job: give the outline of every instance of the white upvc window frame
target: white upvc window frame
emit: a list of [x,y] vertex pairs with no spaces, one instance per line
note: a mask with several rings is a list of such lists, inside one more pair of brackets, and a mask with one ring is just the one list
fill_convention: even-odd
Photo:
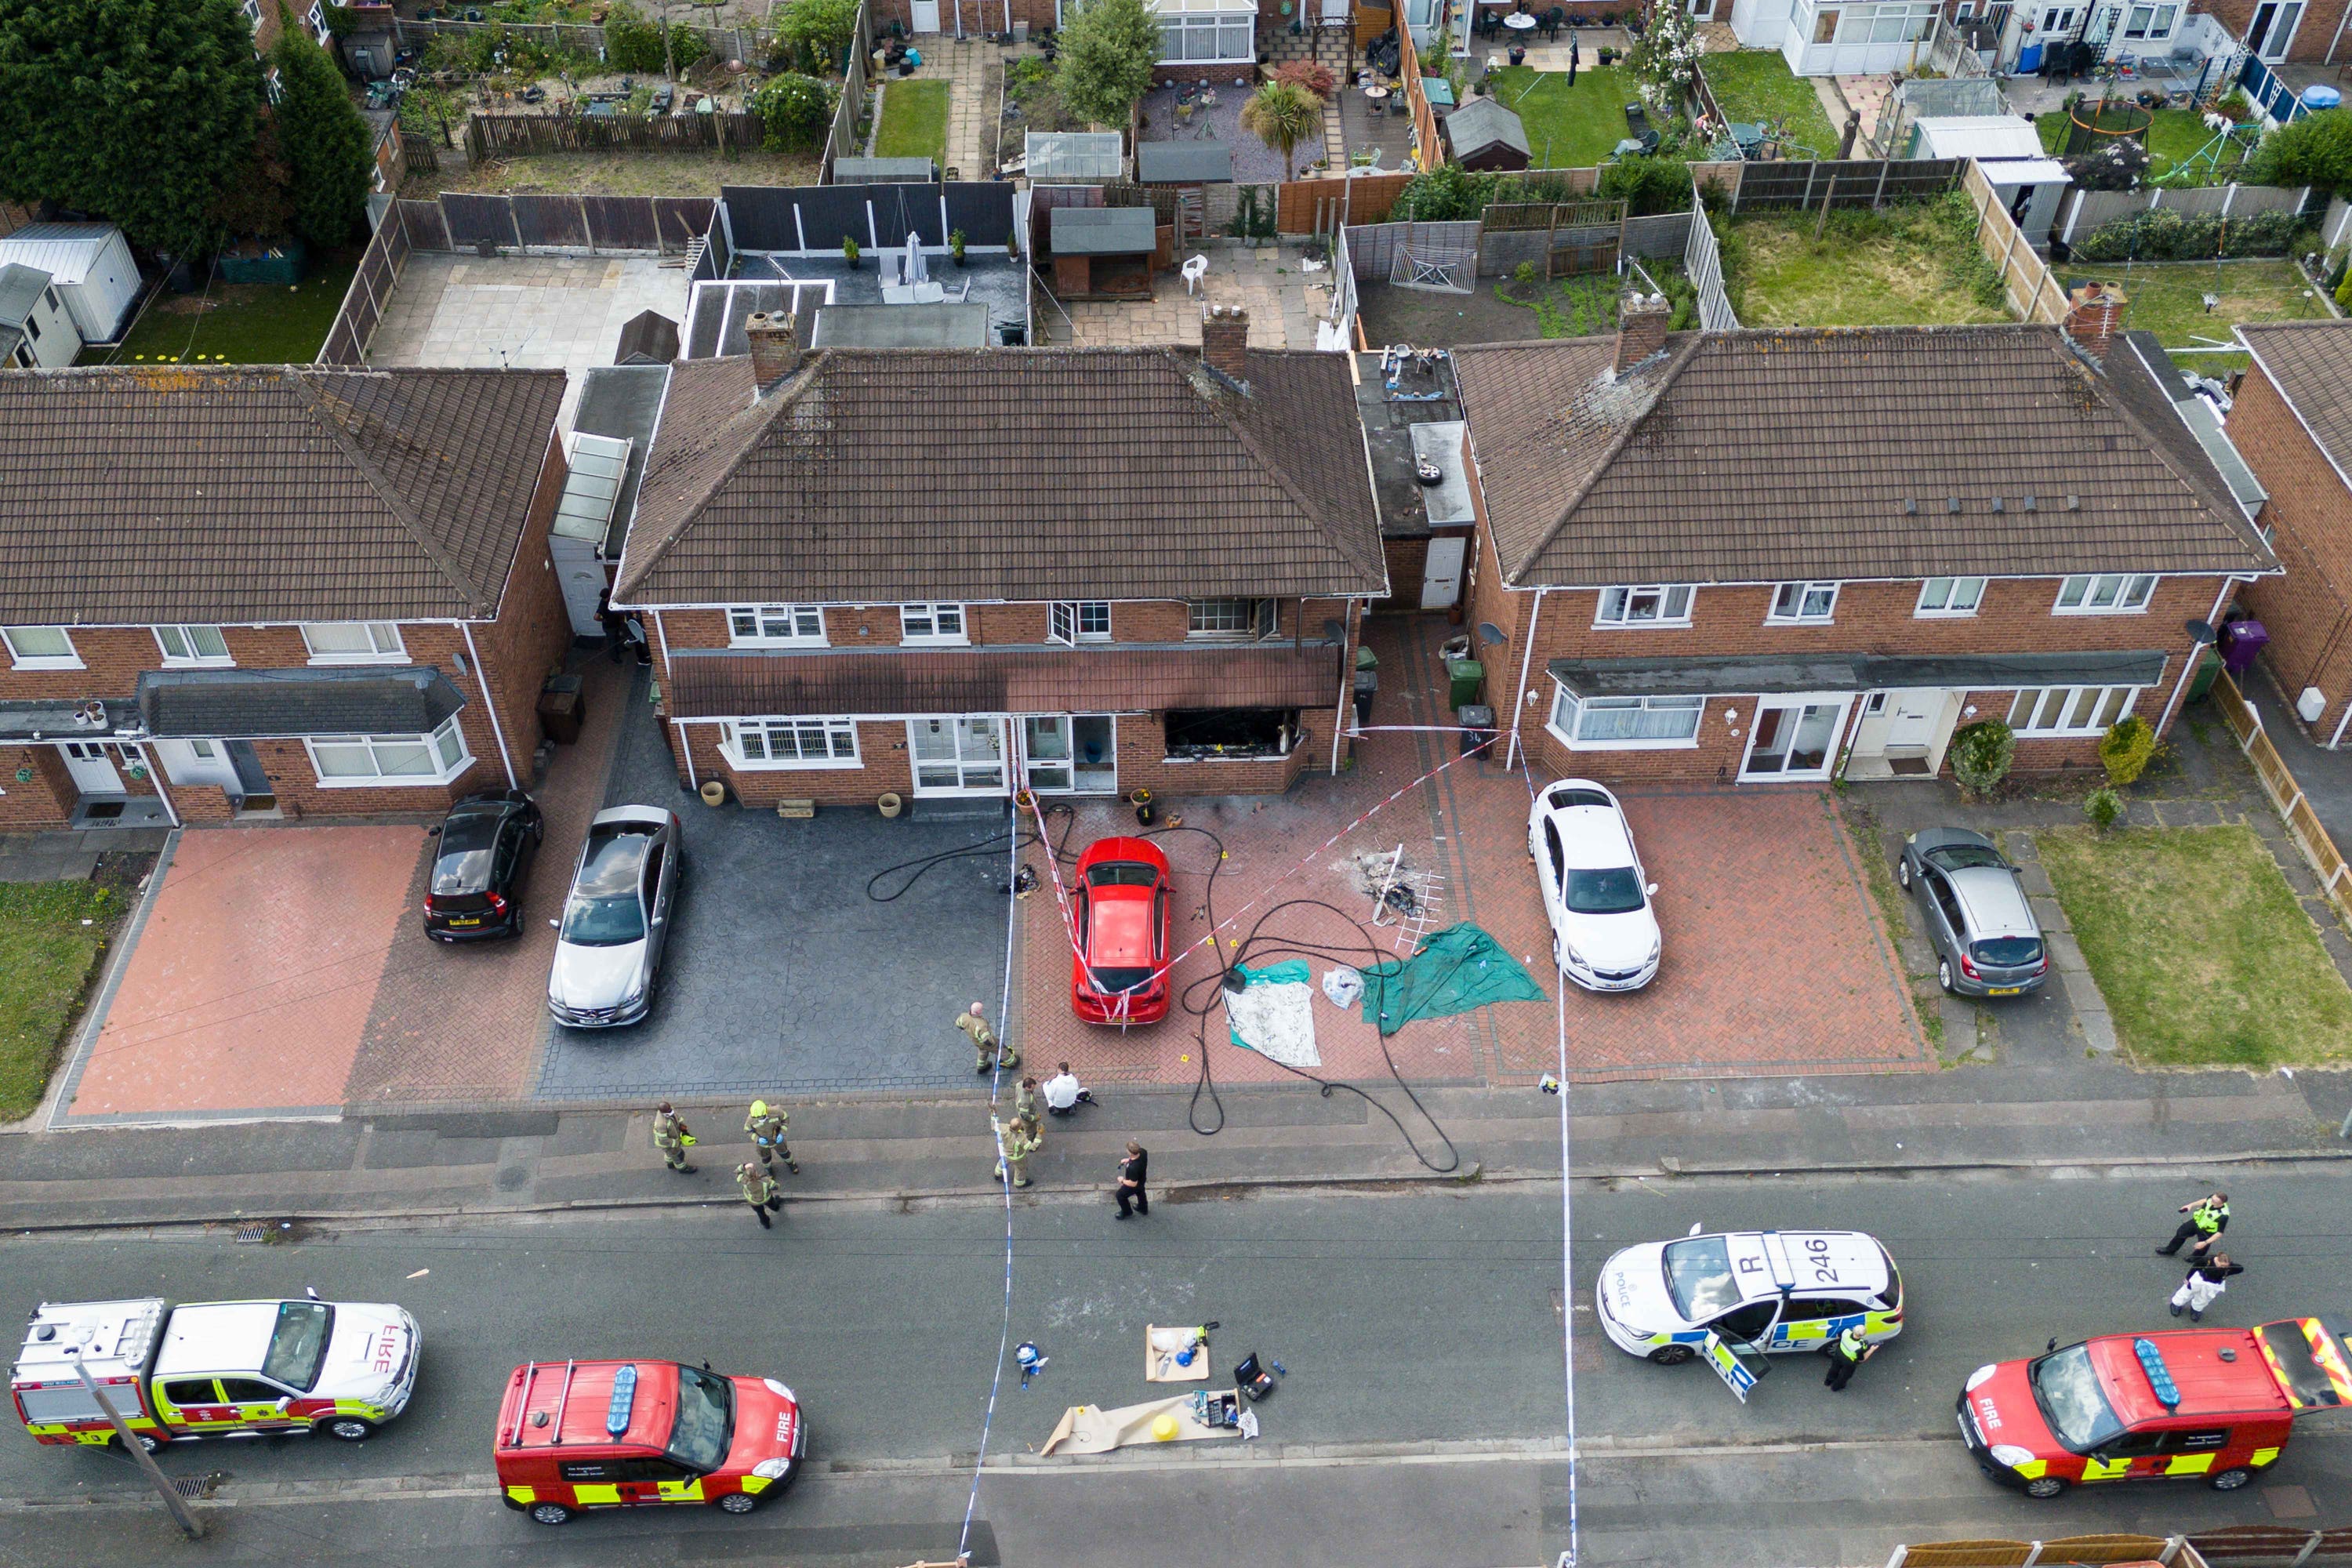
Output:
[[[759,716],[724,721],[719,749],[732,768],[745,773],[822,770],[855,770],[864,766],[855,719],[839,716]],[[778,740],[789,738],[793,754],[778,756]],[[823,746],[824,755],[813,754],[812,740]]]
[[966,646],[970,643],[966,605],[960,602],[926,602],[898,605],[901,644],[908,646]]
[[[1161,26],[1162,55],[1157,63],[1169,66],[1215,66],[1255,62],[1257,12],[1239,0],[1147,0],[1147,5]],[[1195,50],[1195,41],[1205,38],[1208,54]],[[1172,36],[1182,40],[1171,52],[1169,41]]]
[[[1933,576],[1923,581],[1914,614],[1916,618],[1966,618],[1977,616],[1989,584],[1987,576]],[[1938,584],[1943,587],[1940,599],[1936,593]],[[1959,603],[1965,595],[1966,604]]]
[[[1695,749],[1698,746],[1706,699],[1700,696],[1655,696],[1633,698],[1579,698],[1555,678],[1555,695],[1545,722],[1550,733],[1573,751],[1632,751]],[[1581,739],[1588,717],[1596,712],[1689,713],[1691,729],[1688,736]]]
[[1109,601],[1054,601],[1049,604],[1049,640],[1071,645],[1111,641],[1111,605]]
[[827,647],[823,607],[809,604],[752,604],[730,605],[726,610],[730,647]]
[[[398,623],[389,621],[341,621],[299,624],[311,666],[407,664],[411,662]],[[334,627],[360,627],[370,645],[367,650],[328,648],[322,650],[314,634]]]
[[1689,626],[1696,589],[1689,584],[1630,584],[1602,588],[1596,596],[1595,628],[1667,626]]
[[[235,659],[227,649],[222,627],[217,625],[194,624],[165,624],[151,627],[165,668],[227,668],[235,666]],[[218,653],[200,651],[197,639],[206,634],[221,647]],[[173,646],[173,636],[179,640],[181,651],[175,652]]]
[[274,107],[283,101],[284,89],[279,68],[273,65],[266,70],[264,80],[265,96]]
[[[1271,598],[1224,596],[1186,601],[1188,621],[1187,638],[1202,640],[1254,641],[1276,637],[1279,621],[1278,602]],[[1202,626],[1204,611],[1213,622],[1236,621],[1234,625]],[[1237,619],[1224,608],[1211,610],[1211,606],[1244,606]]]
[[[85,668],[68,629],[62,626],[0,626],[0,641],[5,641],[14,668],[27,671],[77,669]],[[52,634],[64,644],[63,653],[27,653],[18,640],[26,633]]]
[[[2071,685],[2056,687],[2019,689],[2013,695],[2008,720],[2013,731],[2020,739],[2097,737],[2133,711],[2143,687]],[[2036,723],[2046,717],[2055,722]]]
[[[2142,573],[2074,574],[2063,578],[2051,613],[2064,616],[2090,616],[2146,614],[2161,574]],[[2113,585],[2108,603],[2098,603],[2102,588]]]
[[[1776,584],[1766,618],[1767,625],[1832,625],[1842,584],[1832,581],[1793,581]],[[1818,609],[1813,607],[1815,599],[1827,595]]]
[[[430,733],[313,736],[303,740],[320,788],[363,788],[447,784],[475,765],[458,715],[453,714]],[[341,754],[362,750],[377,770],[372,773],[329,773],[320,762],[320,747]],[[386,754],[422,747],[436,768],[432,771],[384,772],[383,766]]]
[[316,43],[323,48],[329,47],[332,37],[332,32],[326,20],[324,10],[324,0],[315,0],[303,18],[312,30]]

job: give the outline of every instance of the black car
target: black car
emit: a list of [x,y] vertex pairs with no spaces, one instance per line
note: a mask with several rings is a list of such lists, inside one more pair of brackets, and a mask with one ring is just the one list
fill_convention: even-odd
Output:
[[439,837],[424,908],[424,928],[428,936],[446,942],[515,936],[521,931],[520,890],[526,868],[545,834],[541,811],[524,791],[513,790],[476,794],[457,803],[436,832]]

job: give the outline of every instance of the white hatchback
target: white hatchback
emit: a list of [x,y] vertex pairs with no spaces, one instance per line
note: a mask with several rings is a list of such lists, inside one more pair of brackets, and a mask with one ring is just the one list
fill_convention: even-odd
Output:
[[1633,991],[1646,985],[1657,973],[1663,942],[1651,900],[1657,888],[1646,879],[1619,802],[1610,790],[1588,779],[1559,780],[1539,792],[1530,810],[1528,842],[1554,935],[1554,959],[1559,972],[1579,985],[1596,992]]

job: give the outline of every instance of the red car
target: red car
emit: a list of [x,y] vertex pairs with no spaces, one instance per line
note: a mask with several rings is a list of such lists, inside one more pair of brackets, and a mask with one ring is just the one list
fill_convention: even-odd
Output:
[[1077,1017],[1090,1023],[1114,1025],[1153,1023],[1168,1016],[1171,986],[1168,973],[1171,923],[1170,865],[1154,843],[1140,837],[1115,837],[1097,840],[1086,849],[1076,868],[1074,910],[1076,941],[1072,976],[1072,1004]]

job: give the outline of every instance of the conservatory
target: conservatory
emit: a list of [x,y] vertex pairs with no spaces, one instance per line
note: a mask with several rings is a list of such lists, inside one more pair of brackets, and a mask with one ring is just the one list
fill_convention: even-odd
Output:
[[1779,47],[1793,71],[1803,76],[1879,74],[1914,69],[1923,59],[1937,10],[1936,0],[1738,0],[1732,16],[1735,34],[1748,47]]

